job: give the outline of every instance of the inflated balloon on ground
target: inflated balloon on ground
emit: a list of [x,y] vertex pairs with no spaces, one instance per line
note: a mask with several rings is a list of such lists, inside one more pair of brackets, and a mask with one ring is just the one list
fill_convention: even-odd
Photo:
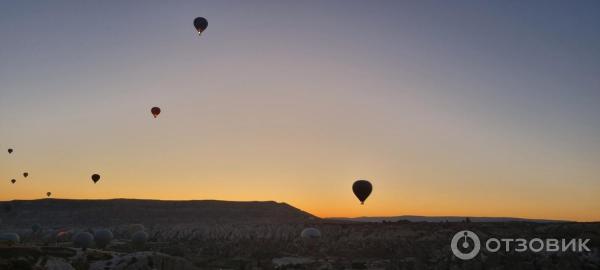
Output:
[[94,235],[94,239],[96,244],[99,248],[105,248],[111,242],[113,238],[113,234],[110,230],[106,229],[101,229],[97,231],[96,231]]
[[145,232],[143,231],[139,231],[132,235],[131,241],[133,245],[134,246],[140,248],[144,246],[148,239],[148,234]]
[[307,239],[317,239],[321,237],[321,231],[315,228],[311,227],[309,228],[305,228],[301,233],[301,237]]
[[93,243],[93,237],[90,233],[86,232],[78,232],[73,238],[73,243],[75,247],[80,248],[83,250],[85,250],[90,247]]

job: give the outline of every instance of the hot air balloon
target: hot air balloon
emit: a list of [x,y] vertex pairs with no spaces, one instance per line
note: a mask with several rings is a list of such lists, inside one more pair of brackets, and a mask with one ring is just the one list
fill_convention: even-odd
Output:
[[20,242],[20,238],[18,234],[14,233],[4,233],[0,234],[0,243],[5,243],[9,246],[11,246]]
[[318,246],[320,241],[321,236],[321,232],[317,229],[312,227],[308,227],[308,228],[303,229],[300,235],[304,248],[308,250],[318,250]]
[[73,243],[75,247],[80,248],[84,251],[92,245],[93,241],[93,237],[90,233],[86,232],[78,232],[73,238]]
[[318,229],[310,227],[311,228],[305,228],[301,233],[301,238],[312,239],[316,239],[321,237],[321,233]]
[[142,231],[139,231],[134,234],[133,235],[131,239],[131,243],[136,247],[140,248],[144,246],[148,239],[148,235],[146,232]]
[[11,179],[11,183],[13,184],[16,183],[16,179]]
[[157,116],[161,113],[161,109],[158,107],[153,107],[151,110],[151,112],[155,119],[156,117],[157,119]]
[[27,173],[29,172],[24,172],[23,175],[26,179],[27,178],[29,174]]
[[63,228],[56,230],[54,236],[56,242],[66,242],[73,239],[72,234],[73,236],[73,230],[68,228]]
[[92,181],[95,183],[99,181],[100,179],[100,175],[98,174],[93,174],[91,177]]
[[48,192],[46,193],[47,197],[50,197],[52,193],[50,192]]
[[9,147],[8,152],[10,155],[13,151],[13,149],[11,148],[10,149]]
[[97,231],[94,233],[94,238],[96,245],[100,248],[104,248],[111,242],[113,238],[113,234],[110,230],[106,229],[102,229]]
[[361,204],[364,204],[364,201],[368,198],[372,191],[372,186],[370,182],[366,180],[359,180],[355,181],[352,187],[352,189],[355,195],[361,202]]
[[195,18],[193,23],[199,35],[201,35],[203,31],[207,28],[207,25],[208,23],[206,19],[202,17],[198,17],[196,18]]

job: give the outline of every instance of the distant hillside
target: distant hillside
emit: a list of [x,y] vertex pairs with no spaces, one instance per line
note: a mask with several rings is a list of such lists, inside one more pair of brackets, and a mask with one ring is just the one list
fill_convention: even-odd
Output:
[[[418,216],[404,215],[402,216],[380,217],[367,217],[345,218],[327,218],[327,220],[342,221],[367,222],[381,222],[385,221],[392,222],[400,221],[423,222],[464,222],[466,217],[450,216]],[[557,220],[535,219],[516,218],[510,217],[469,217],[471,222],[523,222],[546,223],[567,222],[571,222],[564,220]]]
[[29,228],[31,224],[38,223],[48,226],[111,226],[123,224],[142,223],[146,225],[159,224],[163,225],[200,223],[207,224],[227,223],[231,224],[242,223],[298,223],[317,218],[285,203],[279,203],[271,201],[261,202],[239,202],[210,200],[194,201],[171,201],[122,199],[98,200],[40,199],[42,200],[18,200],[6,202],[0,202],[0,217],[3,226],[25,226]]

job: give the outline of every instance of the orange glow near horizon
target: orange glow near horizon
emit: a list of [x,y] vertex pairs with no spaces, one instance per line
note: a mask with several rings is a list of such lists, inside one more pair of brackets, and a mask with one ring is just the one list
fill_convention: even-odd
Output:
[[[453,8],[419,1],[390,1],[373,5],[367,1],[279,2],[198,3],[193,1],[135,3],[131,1],[53,3],[14,1],[0,8],[0,168],[0,200],[44,198],[48,190],[54,198],[93,199],[128,198],[183,200],[279,201],[321,217],[392,216],[396,215],[481,216],[600,221],[600,96],[598,76],[600,69],[598,20],[592,9],[569,3],[569,12],[555,12],[556,5],[535,5],[523,9],[497,2],[452,3]],[[374,191],[362,207],[350,189],[356,179],[370,179]],[[204,15],[211,23],[199,38],[191,20]],[[149,112],[154,105],[162,109],[157,119]],[[103,178],[95,185],[89,177],[96,172]]]

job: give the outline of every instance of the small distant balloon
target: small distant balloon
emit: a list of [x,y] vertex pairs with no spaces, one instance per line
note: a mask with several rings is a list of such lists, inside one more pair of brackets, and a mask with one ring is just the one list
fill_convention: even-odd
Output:
[[207,28],[208,23],[206,19],[202,17],[199,17],[195,18],[193,23],[199,35],[201,35],[203,31]]
[[46,193],[47,197],[50,197],[52,193],[50,192],[48,192]]
[[13,153],[13,149],[11,148],[9,148],[8,151],[9,154]]
[[16,179],[11,179],[11,183],[13,184],[16,183]]
[[24,172],[23,175],[26,179],[27,178],[29,174],[27,173],[29,172]]
[[157,119],[157,116],[161,113],[161,109],[158,107],[153,107],[151,110],[151,112],[155,119],[156,117]]
[[98,174],[93,174],[91,177],[92,181],[95,183],[97,183],[100,179],[100,175]]
[[360,200],[361,204],[364,204],[364,201],[368,198],[372,191],[372,186],[370,182],[366,180],[359,180],[355,181],[352,187],[352,189],[356,197]]

